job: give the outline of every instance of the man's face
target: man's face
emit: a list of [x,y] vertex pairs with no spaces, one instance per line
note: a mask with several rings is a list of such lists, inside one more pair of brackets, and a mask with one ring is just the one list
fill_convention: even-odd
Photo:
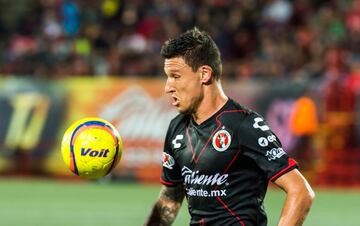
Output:
[[196,112],[199,105],[203,98],[202,84],[200,80],[201,76],[200,70],[193,72],[191,67],[185,63],[184,59],[180,57],[176,57],[169,59],[165,59],[164,70],[167,76],[167,79],[165,87],[165,92],[171,95],[172,99],[172,105],[177,107],[178,111],[182,113],[188,113],[190,114]]

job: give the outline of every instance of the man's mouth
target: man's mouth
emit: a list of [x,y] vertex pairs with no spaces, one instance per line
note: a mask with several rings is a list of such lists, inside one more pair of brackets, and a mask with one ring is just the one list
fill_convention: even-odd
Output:
[[180,103],[179,99],[177,97],[173,96],[172,97],[172,106],[178,107]]

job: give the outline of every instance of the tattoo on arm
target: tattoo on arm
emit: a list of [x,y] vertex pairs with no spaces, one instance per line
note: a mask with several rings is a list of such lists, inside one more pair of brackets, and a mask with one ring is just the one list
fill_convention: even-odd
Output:
[[158,200],[155,204],[152,210],[150,217],[145,225],[148,226],[168,226],[172,224],[175,219],[180,208],[184,197],[184,188],[182,184],[172,187],[163,186],[160,192],[160,195]]

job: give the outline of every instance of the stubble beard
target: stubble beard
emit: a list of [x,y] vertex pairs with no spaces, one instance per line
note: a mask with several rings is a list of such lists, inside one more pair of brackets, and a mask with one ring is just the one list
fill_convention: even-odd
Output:
[[193,115],[197,113],[198,108],[204,97],[205,96],[201,93],[198,97],[192,99],[191,102],[190,106],[188,108],[178,111],[181,113],[187,115]]

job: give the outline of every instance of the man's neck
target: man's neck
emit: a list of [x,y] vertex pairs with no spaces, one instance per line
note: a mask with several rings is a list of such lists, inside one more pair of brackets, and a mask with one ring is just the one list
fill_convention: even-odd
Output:
[[220,87],[219,88],[205,94],[204,98],[198,107],[196,112],[192,114],[192,116],[195,122],[199,125],[211,117],[217,112],[224,106],[228,99],[228,98]]

